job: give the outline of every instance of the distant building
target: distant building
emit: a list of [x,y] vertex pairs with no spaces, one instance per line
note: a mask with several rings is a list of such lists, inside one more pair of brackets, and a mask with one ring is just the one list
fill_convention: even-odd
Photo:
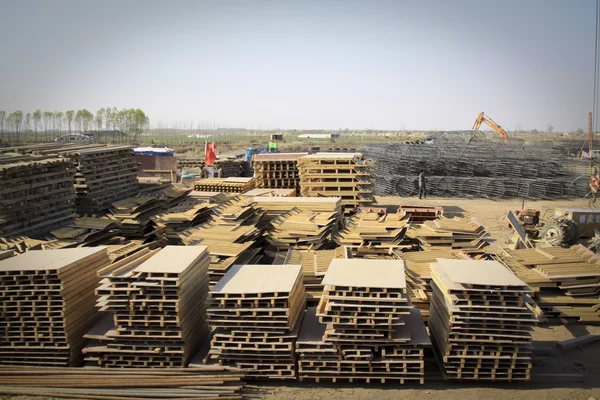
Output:
[[139,155],[164,156],[169,157],[174,155],[173,149],[168,148],[166,147],[162,148],[146,147],[139,147],[133,149],[134,155]]
[[312,134],[306,134],[298,135],[298,138],[303,139],[331,139],[340,138],[340,134],[338,133],[314,133]]
[[71,142],[88,141],[92,141],[94,140],[93,136],[88,135],[77,132],[72,132],[74,133],[67,134],[60,136],[55,139],[55,142]]

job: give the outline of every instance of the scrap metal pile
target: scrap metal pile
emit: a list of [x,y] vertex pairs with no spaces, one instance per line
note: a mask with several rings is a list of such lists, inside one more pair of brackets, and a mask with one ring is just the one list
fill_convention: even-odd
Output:
[[519,197],[533,199],[549,199],[585,196],[588,192],[587,179],[576,172],[576,168],[568,168],[569,161],[563,150],[553,146],[494,143],[468,143],[436,140],[435,144],[373,144],[363,145],[358,149],[367,157],[375,160],[375,171],[374,187],[375,193],[380,195],[393,194],[408,196],[416,195],[418,191],[418,176],[421,171],[425,172],[427,179],[427,190],[431,195],[449,197],[498,198]]

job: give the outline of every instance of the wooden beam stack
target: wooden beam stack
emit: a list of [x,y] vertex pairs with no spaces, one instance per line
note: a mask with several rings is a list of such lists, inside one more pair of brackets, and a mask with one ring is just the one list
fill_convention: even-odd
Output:
[[359,381],[388,383],[404,383],[409,381],[424,382],[424,349],[431,344],[418,310],[413,308],[408,297],[404,276],[403,262],[399,260],[347,260],[333,259],[323,281],[325,288],[320,302],[316,309],[309,309],[305,316],[297,342],[299,380],[354,382]]
[[17,365],[66,367],[79,365],[82,359],[81,350],[85,343],[83,335],[98,319],[99,314],[95,304],[96,300],[93,289],[98,283],[97,272],[109,264],[109,259],[105,247],[30,251],[20,255],[0,261],[0,364]]
[[208,221],[212,215],[212,208],[215,206],[206,201],[196,200],[186,200],[175,206],[170,208],[166,212],[150,217],[150,218],[162,232],[162,236],[167,240],[169,244],[180,244],[181,240],[179,236],[179,233]]
[[337,228],[339,221],[335,212],[322,212],[302,211],[294,208],[284,214],[276,218],[270,222],[272,229],[268,232],[267,241],[270,246],[269,251],[273,257],[276,252],[283,251],[291,248],[307,250],[316,250],[325,247],[330,243],[332,238],[337,232]]
[[404,237],[409,225],[407,219],[400,219],[398,214],[390,214],[367,210],[359,210],[346,224],[345,228],[334,238],[337,244],[346,246],[351,249],[354,257],[376,258],[387,257],[393,258],[394,252],[412,248],[412,246],[403,242]]
[[433,294],[429,323],[429,327],[435,349],[446,379],[508,381],[529,380],[531,372],[531,332],[538,319],[528,306],[529,299],[523,294],[530,291],[527,285],[501,264],[495,261],[459,260],[438,259],[431,267],[433,279]]
[[101,146],[95,145],[71,150],[67,149],[59,153],[72,159],[77,163],[77,171],[75,177],[75,190],[77,197],[75,202],[78,215],[90,215],[110,208],[112,203],[137,195],[139,191],[137,176],[137,166],[133,154],[131,146],[113,145]]
[[298,159],[309,154],[304,152],[302,153],[277,153],[255,154],[253,158],[254,170],[254,176],[256,180],[256,188],[267,188],[280,189],[282,188],[295,189],[299,194],[300,190],[300,182],[298,164]]
[[254,178],[234,177],[230,177],[228,178],[206,178],[198,180],[194,184],[194,189],[197,191],[217,192],[228,193],[244,193],[254,188],[255,184]]
[[576,245],[569,248],[562,248],[556,247],[514,250],[504,249],[503,254],[497,254],[497,259],[511,269],[516,275],[533,289],[534,298],[547,318],[560,318],[563,322],[600,323],[600,256],[581,245]]
[[75,215],[75,194],[73,189],[75,170],[73,163],[70,159],[58,157],[44,157],[22,156],[0,156],[0,237],[6,237],[24,235],[43,234],[57,228],[73,222]]
[[98,305],[106,314],[102,321],[87,333],[86,337],[95,341],[85,348],[86,364],[104,367],[186,367],[207,337],[206,314],[206,301],[208,290],[208,274],[209,256],[206,246],[168,246],[163,249],[141,251],[100,271],[101,283],[96,291],[99,296]]
[[302,197],[318,197],[322,196],[333,197],[341,197],[344,211],[350,211],[356,207],[372,205],[374,201],[371,177],[373,161],[366,159],[361,153],[318,153],[304,156],[298,159],[298,164],[300,179],[300,192]]
[[435,263],[438,258],[453,259],[470,259],[469,256],[459,251],[440,248],[421,251],[399,252],[395,254],[404,261],[406,270],[406,277],[407,283],[410,289],[410,295],[411,301],[415,307],[419,308],[424,320],[427,321],[429,316],[430,302],[433,290],[431,284],[432,277],[430,267],[431,263]]
[[215,330],[206,362],[236,367],[245,371],[248,377],[260,379],[294,379],[296,376],[294,344],[298,333],[305,306],[305,295],[302,283],[301,265],[237,265],[228,271],[226,275],[210,292],[211,302],[208,311],[210,327]]
[[[333,259],[347,259],[352,257],[351,253],[345,246],[341,246],[334,249],[324,250],[308,250],[290,249],[284,254],[283,259],[278,262],[284,264],[301,265],[303,278],[304,287],[307,295],[307,304],[318,302],[322,295],[323,289],[322,280],[330,264]],[[278,263],[276,258],[274,265]]]
[[483,253],[483,249],[488,243],[483,239],[486,234],[485,228],[473,218],[469,219],[456,217],[452,219],[444,218],[427,221],[420,225],[414,225],[408,230],[407,235],[409,238],[416,239],[422,249],[444,248],[461,250],[466,253]]

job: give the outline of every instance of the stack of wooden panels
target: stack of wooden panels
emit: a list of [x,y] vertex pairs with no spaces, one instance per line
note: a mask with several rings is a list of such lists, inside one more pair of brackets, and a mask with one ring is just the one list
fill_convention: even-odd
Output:
[[119,230],[121,235],[132,238],[149,238],[162,232],[150,218],[176,205],[186,199],[189,189],[179,186],[173,186],[163,190],[143,196],[131,198],[114,203],[111,209],[111,218],[120,221]]
[[308,309],[297,342],[297,352],[300,356],[298,363],[300,380],[316,380],[383,382],[403,383],[413,381],[424,383],[424,348],[431,345],[418,310],[413,308],[408,297],[404,275],[403,261],[399,260],[345,260],[333,259],[323,281],[325,288],[320,302],[316,309]]
[[187,194],[190,199],[197,200],[206,201],[213,204],[216,204],[224,202],[230,199],[230,197],[235,195],[217,192],[213,192],[199,191],[193,190]]
[[99,314],[95,304],[96,299],[92,289],[98,284],[97,272],[109,264],[106,248],[88,248],[32,251],[0,261],[0,363],[14,365],[51,366],[78,366],[81,361],[81,350],[84,344],[83,334],[97,321]]
[[374,202],[373,191],[373,185],[371,180],[372,166],[372,160],[367,160],[361,153],[319,153],[304,156],[298,159],[298,164],[300,179],[300,192],[302,197],[319,197],[324,196],[341,198],[344,210],[349,211],[357,207],[370,205]]
[[430,313],[429,326],[435,349],[446,379],[507,381],[520,380],[529,380],[531,371],[531,332],[537,321],[533,311],[528,307],[530,300],[523,294],[530,291],[527,285],[501,264],[495,261],[459,260],[438,259],[431,267],[433,279],[433,295]]
[[75,202],[78,215],[93,214],[108,209],[114,202],[134,196],[140,193],[137,178],[137,166],[133,154],[131,146],[111,145],[104,146],[93,146],[71,150],[60,151],[62,155],[72,158],[77,164],[77,171],[75,177],[75,191],[77,195]]
[[533,289],[536,302],[547,317],[554,317],[559,318],[564,322],[600,323],[600,256],[581,245],[576,245],[570,248],[562,248],[556,247],[514,250],[504,249],[503,254],[497,254],[497,259],[511,269],[516,275]]
[[263,196],[270,197],[296,197],[296,189],[261,189],[255,188],[243,194],[244,196],[251,197]]
[[210,289],[216,284],[234,264],[253,264],[258,262],[260,250],[255,244],[261,238],[263,231],[258,226],[262,213],[254,210],[251,205],[251,200],[243,197],[237,197],[212,209],[214,214],[209,222],[187,230],[178,235],[185,245],[199,245],[207,246],[212,260],[209,267]]
[[234,177],[228,178],[207,178],[198,180],[194,184],[194,189],[197,191],[219,192],[228,193],[244,193],[254,188],[255,184],[254,178]]
[[46,398],[74,398],[104,400],[126,399],[131,400],[146,400],[151,398],[172,399],[192,398],[203,399],[243,400],[249,391],[244,388],[243,372],[230,368],[215,366],[202,366],[193,368],[138,369],[68,368],[18,367],[0,368],[0,394],[12,396],[40,396]]
[[153,216],[151,219],[162,232],[162,236],[167,240],[169,244],[180,244],[181,240],[178,234],[190,228],[206,222],[210,219],[214,205],[205,201],[197,200],[186,200],[175,206],[168,209],[167,212]]
[[253,156],[254,170],[254,175],[257,188],[288,188],[295,189],[299,194],[300,188],[300,182],[298,166],[298,158],[308,155],[308,153],[305,152],[301,153],[283,153],[257,154]]
[[44,245],[49,241],[43,240],[33,239],[29,237],[25,236],[16,236],[14,237],[0,237],[0,250],[11,250],[17,253],[23,253],[29,250],[40,250],[44,249]]
[[452,219],[448,218],[443,218],[435,220],[427,221],[420,225],[412,225],[407,234],[408,238],[416,239],[422,249],[442,248],[457,249],[461,250],[466,253],[482,253],[484,248],[488,243],[483,239],[486,234],[484,227],[474,219],[460,218],[456,217]]
[[341,204],[341,199],[338,197],[313,197],[309,198],[305,197],[267,197],[259,196],[253,198],[253,207],[258,210],[265,211],[265,220],[269,221],[286,212],[293,208],[296,208],[302,211],[327,212],[334,212],[341,217],[342,213]]
[[330,264],[333,259],[347,259],[352,257],[351,253],[345,246],[341,246],[334,249],[326,250],[307,250],[289,249],[280,261],[277,257],[273,264],[288,264],[301,265],[304,285],[307,296],[307,303],[310,304],[319,301],[322,295],[323,289],[322,280]]
[[389,214],[375,211],[365,210],[361,210],[349,219],[345,227],[334,239],[338,245],[345,245],[352,250],[354,257],[367,257],[378,258],[387,256],[392,258],[395,251],[399,251],[412,248],[412,246],[403,242],[404,237],[409,225],[407,219],[400,219],[397,214]]
[[101,245],[109,242],[115,236],[118,225],[116,221],[107,218],[85,217],[75,218],[74,223],[68,225],[50,232],[51,237],[48,238],[48,242],[43,245],[45,249],[72,248],[75,247],[91,247]]
[[13,157],[3,156],[0,160],[0,237],[5,237],[21,235],[43,234],[53,229],[63,226],[72,222],[75,216],[75,210],[74,206],[75,196],[73,189],[75,169],[71,160],[64,158],[46,158],[27,156],[17,156]]
[[168,246],[163,249],[141,251],[109,266],[98,272],[102,279],[96,291],[99,296],[98,305],[106,314],[102,321],[84,336],[95,341],[84,349],[87,364],[108,367],[183,367],[187,365],[207,338],[206,314],[209,254],[205,246]]
[[206,362],[237,367],[246,371],[248,377],[262,379],[294,379],[296,375],[294,344],[297,337],[305,306],[305,295],[302,283],[301,265],[235,265],[226,275],[210,292],[211,303],[208,310],[209,324],[215,331]]
[[444,249],[433,249],[422,251],[399,252],[395,255],[404,261],[406,270],[406,279],[411,292],[410,297],[414,306],[420,309],[423,318],[426,322],[429,316],[430,302],[433,290],[431,284],[432,279],[430,265],[436,262],[438,258],[453,259],[471,259],[468,255],[459,251]]
[[400,218],[408,217],[409,222],[413,222],[418,223],[426,221],[438,219],[443,216],[443,207],[439,206],[424,206],[404,205],[400,205],[397,212]]
[[294,208],[284,214],[276,218],[270,222],[272,229],[268,232],[267,241],[270,245],[269,251],[274,255],[276,252],[283,251],[291,248],[309,250],[316,250],[325,247],[330,244],[332,238],[337,232],[337,228],[339,221],[335,212],[322,212],[302,211]]

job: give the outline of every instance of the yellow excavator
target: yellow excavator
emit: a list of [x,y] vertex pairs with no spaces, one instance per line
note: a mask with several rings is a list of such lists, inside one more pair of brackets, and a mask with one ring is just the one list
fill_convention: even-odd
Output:
[[503,138],[504,142],[507,143],[508,141],[508,135],[506,131],[498,124],[483,112],[480,112],[472,128],[474,131],[478,131],[482,123],[485,123]]

